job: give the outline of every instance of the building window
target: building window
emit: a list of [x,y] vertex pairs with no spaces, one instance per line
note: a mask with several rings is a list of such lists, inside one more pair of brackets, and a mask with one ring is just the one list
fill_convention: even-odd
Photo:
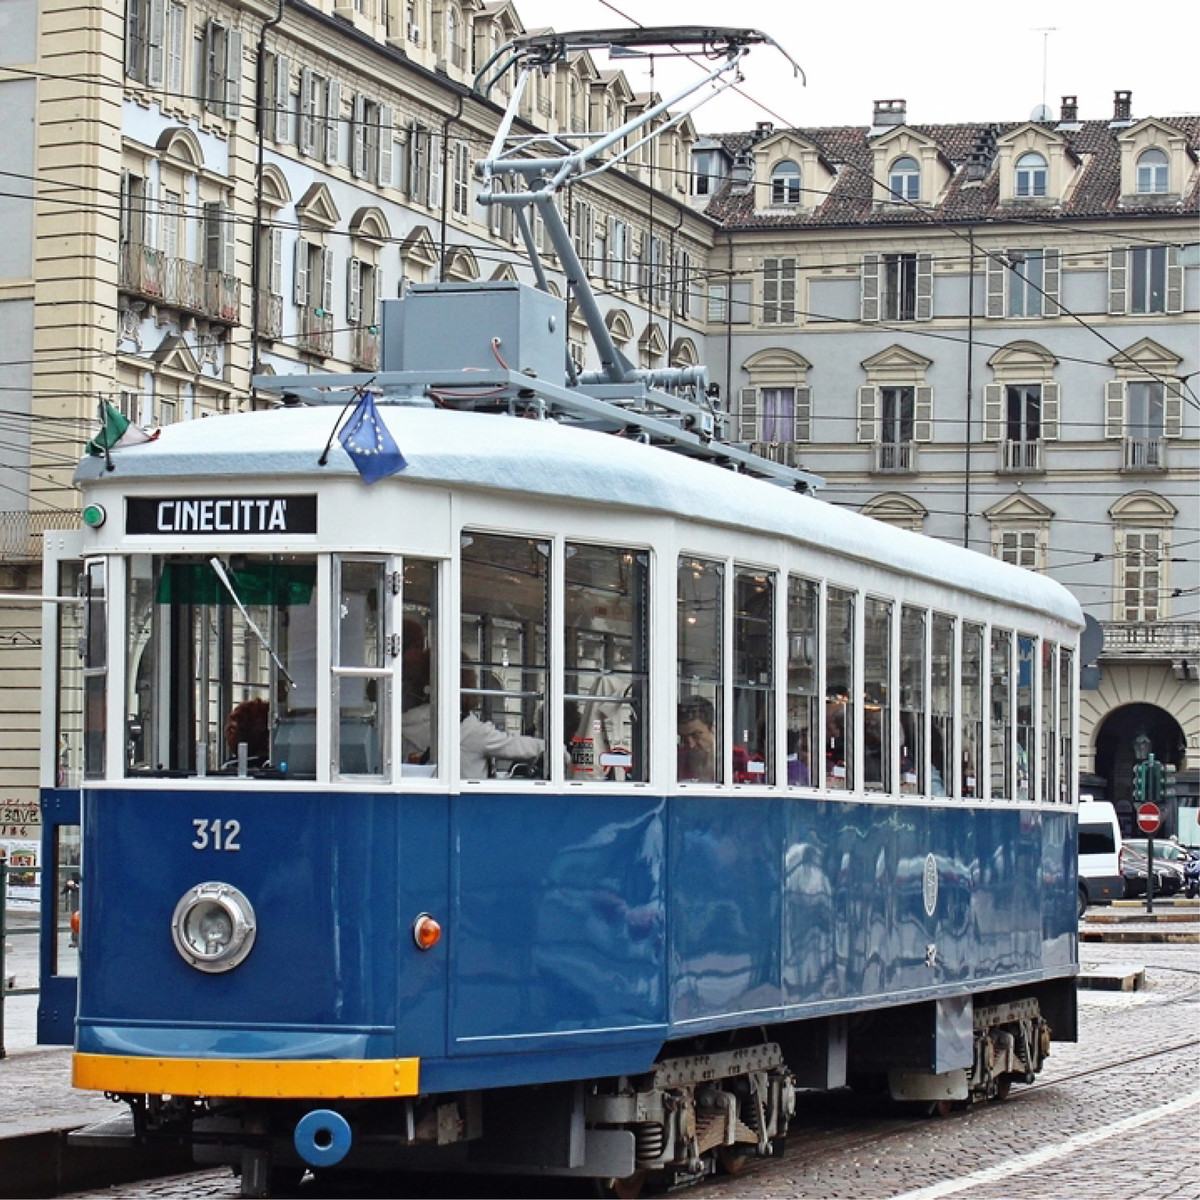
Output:
[[126,73],[130,78],[151,87],[160,86],[163,81],[165,18],[164,0],[127,0],[125,37]]
[[1130,312],[1136,314],[1164,313],[1166,308],[1167,247],[1163,246],[1133,247],[1129,252],[1129,262]]
[[895,200],[917,202],[920,198],[920,167],[916,160],[911,157],[906,156],[898,159],[893,163],[889,175],[889,189]]
[[1138,158],[1136,176],[1137,190],[1138,194],[1163,194],[1168,192],[1169,184],[1169,164],[1167,156],[1161,149],[1153,147],[1144,151]]
[[763,324],[793,324],[796,319],[796,258],[764,258],[763,304],[762,318]]
[[1043,316],[1044,260],[1042,251],[1010,251],[1008,256],[1010,265],[1008,316],[1026,318]]
[[876,445],[875,470],[887,472],[905,472],[913,470],[914,440],[915,388],[910,386],[887,386],[879,388],[879,435]]
[[1040,538],[1037,530],[1014,530],[999,530],[995,557],[1007,563],[1031,570],[1037,570],[1041,567],[1040,550]]
[[1038,198],[1045,197],[1047,193],[1047,164],[1042,155],[1030,151],[1018,158],[1015,167],[1014,195],[1018,198]]
[[799,166],[791,160],[784,160],[773,167],[771,174],[771,204],[776,205],[785,205],[794,206],[800,204],[801,192],[801,175]]
[[456,141],[452,148],[452,206],[454,214],[461,217],[470,216],[470,155],[468,143],[464,141]]
[[1158,531],[1124,529],[1119,532],[1118,559],[1121,568],[1120,619],[1127,621],[1157,621],[1160,617],[1162,586],[1163,539]]
[[715,193],[722,179],[721,158],[716,150],[702,150],[693,152],[692,194],[698,196],[709,196]]

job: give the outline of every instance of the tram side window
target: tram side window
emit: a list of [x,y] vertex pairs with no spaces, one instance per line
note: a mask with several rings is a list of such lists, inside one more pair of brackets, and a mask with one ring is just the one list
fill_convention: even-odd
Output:
[[794,786],[810,786],[815,784],[812,752],[819,739],[818,641],[819,586],[815,581],[793,576],[788,579],[788,601],[787,632],[788,636],[787,723],[787,782]]
[[932,617],[931,682],[930,791],[932,795],[952,796],[956,794],[956,781],[954,771],[954,741],[955,727],[954,618],[936,613]]
[[990,720],[990,797],[994,799],[1008,798],[1013,795],[1012,756],[1013,723],[1012,718],[1012,635],[1009,631],[993,629],[991,635]]
[[962,646],[962,793],[964,797],[975,797],[979,794],[978,777],[983,751],[983,627],[964,623]]
[[[84,717],[83,663],[79,653],[84,644],[85,615],[80,605],[64,603],[55,606],[57,611],[57,677],[55,782],[58,787],[79,787],[82,777],[84,740],[83,735]],[[59,562],[57,595],[64,597],[80,594],[83,587],[83,564],[77,560]]]
[[907,794],[924,794],[926,777],[926,716],[927,613],[923,610],[905,606],[901,615],[900,669],[901,707],[901,792]]
[[1041,643],[1041,660],[1042,664],[1040,696],[1042,769],[1040,775],[1039,799],[1044,802],[1057,801],[1056,765],[1057,741],[1055,722],[1056,715],[1055,692],[1055,658],[1056,646],[1044,639]]
[[316,562],[310,557],[279,555],[235,555],[228,558],[136,556],[129,559],[126,643],[126,769],[129,774],[200,775],[214,773],[311,778],[315,775],[316,647]]
[[646,715],[648,642],[648,553],[643,550],[569,543],[565,548],[564,735],[570,754],[567,779],[591,781],[646,781],[648,759]]
[[835,587],[829,587],[826,599],[826,666],[825,769],[826,787],[835,790],[850,790],[855,786],[854,773],[855,690],[854,671],[855,637],[855,593]]
[[107,604],[106,563],[94,559],[86,563],[81,581],[85,606],[82,650],[84,698],[84,761],[84,778],[102,777],[105,772],[107,665]]
[[337,560],[333,671],[335,720],[333,754],[336,774],[383,776],[390,758],[388,738],[392,674],[388,654],[388,594],[387,563],[383,560]]
[[1033,703],[1035,639],[1027,637],[1018,637],[1018,662],[1016,696],[1016,800],[1023,801],[1029,800],[1034,791],[1033,769],[1034,712]]
[[734,577],[734,676],[733,683],[734,783],[773,783],[775,779],[774,748],[774,637],[775,581],[773,576],[762,571],[737,566]]
[[1074,686],[1075,676],[1073,651],[1065,647],[1059,647],[1059,801],[1067,804],[1072,800],[1071,783],[1075,773],[1073,732],[1074,724]]
[[403,567],[401,638],[401,742],[402,775],[410,776],[433,776],[437,774],[438,716],[438,566],[435,562],[407,559]]
[[890,682],[891,676],[891,639],[893,606],[891,602],[867,597],[864,609],[864,748],[864,789],[874,791],[892,791],[891,716]]
[[469,780],[502,777],[547,778],[548,758],[544,751],[547,732],[547,630],[550,596],[550,544],[536,539],[467,532],[461,537],[461,636],[464,660],[461,673],[459,745],[461,778]]
[[677,779],[682,782],[723,782],[723,621],[725,567],[720,563],[682,556],[678,568],[677,621],[678,696],[677,730],[678,734]]

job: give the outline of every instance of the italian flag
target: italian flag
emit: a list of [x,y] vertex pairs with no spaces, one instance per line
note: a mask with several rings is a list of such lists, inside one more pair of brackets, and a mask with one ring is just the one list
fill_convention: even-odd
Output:
[[103,401],[101,409],[102,430],[97,436],[88,442],[86,448],[89,455],[103,457],[111,450],[139,444],[153,440],[159,436],[159,430],[150,432],[133,423],[109,402]]

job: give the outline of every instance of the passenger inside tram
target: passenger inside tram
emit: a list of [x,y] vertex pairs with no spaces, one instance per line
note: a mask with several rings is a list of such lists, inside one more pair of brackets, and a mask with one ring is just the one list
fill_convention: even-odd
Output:
[[532,762],[542,756],[546,745],[542,739],[519,734],[510,734],[489,721],[482,720],[472,709],[473,697],[478,691],[477,675],[472,667],[465,665],[462,669],[461,721],[460,728],[460,777],[465,780],[481,780],[497,775],[497,760],[512,763]]
[[702,696],[690,696],[680,702],[677,715],[678,749],[678,780],[685,782],[713,782],[716,777],[716,753],[714,708],[710,700]]

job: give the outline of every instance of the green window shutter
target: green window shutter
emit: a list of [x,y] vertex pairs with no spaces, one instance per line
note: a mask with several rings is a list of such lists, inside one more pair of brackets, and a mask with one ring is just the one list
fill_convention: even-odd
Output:
[[857,440],[861,443],[873,443],[876,439],[876,422],[877,388],[871,384],[858,388]]
[[757,440],[759,424],[758,419],[758,389],[753,387],[740,388],[739,399],[739,440],[743,442],[751,442]]
[[1041,412],[1041,436],[1043,441],[1057,441],[1059,437],[1060,387],[1057,382],[1047,382],[1042,385]]
[[986,261],[986,317],[991,319],[1004,317],[1005,313],[1006,278],[1009,270],[999,256],[988,254]]
[[921,443],[929,443],[933,441],[932,418],[933,388],[928,385],[920,385],[915,388],[914,418],[913,431],[914,441]]
[[880,255],[873,253],[863,254],[862,265],[861,292],[861,321],[866,322],[878,322],[880,318]]
[[917,253],[916,300],[915,319],[919,321],[930,321],[933,316],[933,254],[926,252]]
[[1121,380],[1108,380],[1105,386],[1105,426],[1104,435],[1106,439],[1119,439],[1124,436],[1125,422],[1125,383]]
[[1003,385],[993,383],[984,386],[984,441],[997,442],[1002,440],[1004,424],[1003,417],[1004,391]]
[[1043,289],[1045,293],[1043,309],[1043,315],[1047,317],[1056,317],[1061,315],[1060,297],[1061,291],[1061,251],[1057,249],[1046,249],[1043,253]]
[[1121,315],[1127,312],[1127,301],[1128,253],[1125,248],[1115,248],[1110,250],[1109,259],[1109,301],[1108,310],[1111,315]]

